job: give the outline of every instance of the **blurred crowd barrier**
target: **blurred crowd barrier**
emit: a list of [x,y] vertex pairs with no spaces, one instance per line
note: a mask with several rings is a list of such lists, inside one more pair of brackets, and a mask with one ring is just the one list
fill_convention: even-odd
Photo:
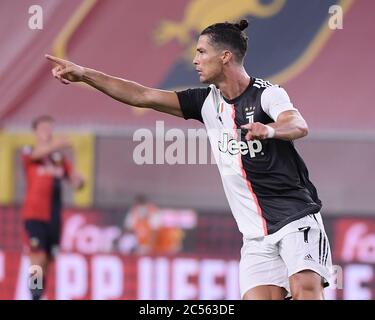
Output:
[[[73,194],[69,187],[65,192],[65,202],[72,207],[92,207],[109,208],[130,206],[134,198],[144,193],[148,198],[162,206],[187,207],[197,210],[221,211],[229,209],[217,168],[212,158],[206,132],[201,128],[192,134],[185,130],[158,126],[149,129],[141,128],[143,136],[136,129],[108,130],[93,133],[71,132],[61,132],[70,137],[75,147],[67,153],[86,180],[86,189]],[[355,212],[359,214],[374,214],[373,206],[375,171],[373,166],[375,158],[375,135],[358,132],[324,133],[311,132],[309,136],[296,143],[297,149],[306,163],[313,183],[317,186],[318,192],[327,213],[348,214]],[[22,205],[25,188],[25,182],[20,153],[22,145],[32,142],[30,134],[24,132],[2,131],[0,135],[0,205]],[[146,137],[150,137],[149,142],[151,156],[151,162],[142,164],[137,163],[137,152],[145,143]],[[178,155],[170,156],[173,148],[179,148]]]

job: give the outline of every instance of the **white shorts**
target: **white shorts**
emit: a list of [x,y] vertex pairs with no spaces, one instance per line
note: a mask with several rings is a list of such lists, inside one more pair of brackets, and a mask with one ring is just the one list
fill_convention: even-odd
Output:
[[325,286],[329,285],[332,267],[331,252],[327,236],[325,232],[322,220],[320,213],[316,213],[291,222],[275,233],[264,237],[249,240],[245,238],[241,252],[240,268],[239,272],[241,297],[250,289],[262,285],[273,285],[285,288],[290,296],[289,277],[294,274],[303,270],[312,270],[322,276]]

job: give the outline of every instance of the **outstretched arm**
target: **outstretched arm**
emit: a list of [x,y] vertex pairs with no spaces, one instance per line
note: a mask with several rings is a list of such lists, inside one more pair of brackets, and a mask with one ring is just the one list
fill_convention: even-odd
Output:
[[132,106],[143,108],[150,108],[162,112],[174,115],[179,117],[183,117],[176,92],[171,91],[161,90],[145,87],[135,82],[122,79],[105,74],[96,70],[77,65],[69,61],[48,55],[45,55],[47,59],[57,64],[52,70],[52,75],[66,85],[72,82],[84,82],[119,101]]

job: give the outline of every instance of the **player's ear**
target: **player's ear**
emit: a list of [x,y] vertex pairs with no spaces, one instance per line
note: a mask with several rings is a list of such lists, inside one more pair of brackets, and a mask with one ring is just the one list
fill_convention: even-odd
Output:
[[224,50],[221,57],[222,59],[223,64],[227,64],[229,62],[233,55],[231,51],[227,50]]

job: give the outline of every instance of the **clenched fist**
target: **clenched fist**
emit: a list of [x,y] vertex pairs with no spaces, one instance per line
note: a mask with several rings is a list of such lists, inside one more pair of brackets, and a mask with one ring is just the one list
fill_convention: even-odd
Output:
[[259,122],[254,122],[256,123],[251,123],[244,125],[241,126],[242,129],[247,129],[248,131],[246,134],[245,139],[248,140],[263,140],[269,138],[273,138],[275,134],[275,130],[270,126]]

